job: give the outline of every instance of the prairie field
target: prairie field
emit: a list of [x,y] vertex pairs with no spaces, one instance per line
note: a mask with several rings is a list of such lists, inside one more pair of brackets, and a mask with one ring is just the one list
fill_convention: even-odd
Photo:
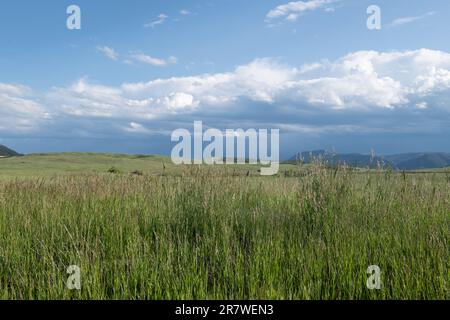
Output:
[[[257,174],[258,167],[245,166],[237,167],[182,166],[174,168],[164,157],[143,157],[71,154],[67,155],[38,155],[0,160],[0,299],[320,299],[449,299],[450,261],[450,175],[442,171],[423,174],[373,170],[354,170],[345,167],[331,168],[319,163],[306,166],[283,165],[278,176],[262,177]],[[69,290],[66,286],[67,268],[72,265],[80,266],[81,274],[81,290]],[[377,264],[381,271],[381,289],[372,291],[367,288],[367,267]]]

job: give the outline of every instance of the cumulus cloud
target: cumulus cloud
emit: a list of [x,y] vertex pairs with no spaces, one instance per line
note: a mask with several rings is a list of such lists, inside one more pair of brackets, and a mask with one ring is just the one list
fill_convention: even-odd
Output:
[[266,16],[266,20],[269,21],[276,19],[284,19],[290,21],[296,21],[301,13],[308,11],[312,11],[321,8],[325,7],[325,9],[328,9],[327,12],[333,9],[325,6],[340,0],[310,0],[308,1],[302,1],[290,2],[286,4],[280,5],[273,9],[268,12]]
[[129,83],[122,86],[124,92],[142,97],[148,95],[152,96],[157,92],[166,92],[181,91],[192,95],[199,100],[201,105],[217,105],[235,102],[242,98],[276,105],[282,102],[306,104],[311,108],[320,106],[333,109],[350,109],[393,108],[405,105],[417,97],[448,89],[450,76],[450,54],[442,52],[423,49],[414,51],[382,53],[373,51],[363,51],[352,53],[333,62],[328,61],[297,67],[289,67],[271,59],[258,59],[246,65],[236,68],[233,72],[199,76],[156,80],[145,83]]
[[134,122],[130,122],[128,126],[124,127],[124,131],[131,133],[140,134],[146,134],[151,132],[141,124]]
[[33,91],[28,87],[20,85],[0,83],[0,132],[4,135],[13,135],[19,133],[29,133],[37,129],[42,122],[51,118],[50,114],[38,101]]
[[195,101],[192,95],[182,92],[172,92],[165,94],[149,94],[139,97],[129,93],[126,89],[120,88],[110,87],[92,83],[85,79],[81,79],[69,87],[54,89],[49,95],[49,99],[56,105],[60,106],[59,109],[61,113],[78,118],[97,118],[112,119],[149,120],[157,118],[163,114],[179,114],[194,109],[198,106],[198,101]]
[[81,79],[66,87],[54,88],[43,96],[47,110],[30,95],[29,88],[5,84],[0,85],[0,115],[9,114],[9,121],[0,121],[0,126],[11,125],[11,117],[20,117],[21,112],[25,113],[24,119],[42,119],[48,112],[57,122],[63,119],[84,132],[95,129],[104,132],[115,128],[132,134],[143,134],[188,125],[194,120],[208,120],[217,125],[246,126],[268,128],[278,127],[287,130],[304,133],[357,132],[373,132],[418,130],[433,126],[434,130],[449,118],[450,107],[450,54],[445,52],[423,49],[420,50],[387,52],[361,51],[351,53],[334,61],[323,61],[306,65],[290,66],[270,58],[259,59],[236,68],[230,72],[126,83],[115,87],[98,84],[87,79]]
[[229,103],[235,102],[240,98],[245,98],[256,101],[272,102],[273,94],[282,88],[283,84],[293,78],[296,69],[292,69],[283,66],[270,59],[258,59],[246,65],[237,67],[233,72],[224,73],[199,75],[199,76],[164,79],[155,80],[144,83],[125,83],[122,87],[125,93],[135,96],[142,97],[159,93],[166,94],[173,92],[184,92],[190,94],[198,99],[203,105],[214,106],[218,106]]

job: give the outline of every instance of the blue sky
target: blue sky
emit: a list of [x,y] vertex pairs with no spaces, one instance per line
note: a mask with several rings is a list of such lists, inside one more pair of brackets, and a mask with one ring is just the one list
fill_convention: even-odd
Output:
[[[282,158],[301,150],[332,148],[344,152],[368,152],[373,149],[380,153],[416,151],[450,151],[450,43],[448,39],[450,4],[447,0],[398,0],[394,1],[334,0],[285,1],[281,0],[213,1],[76,0],[70,1],[51,0],[35,1],[2,1],[0,15],[0,142],[24,152],[85,151],[144,153],[170,153],[170,132],[177,128],[191,128],[194,120],[203,120],[206,126],[222,128],[280,128]],[[82,30],[66,29],[66,7],[76,3],[81,9]],[[366,8],[373,3],[381,8],[382,30],[368,30]]]

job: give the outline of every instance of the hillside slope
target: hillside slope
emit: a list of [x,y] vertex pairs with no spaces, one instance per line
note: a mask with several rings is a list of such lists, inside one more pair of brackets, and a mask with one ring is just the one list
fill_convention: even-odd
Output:
[[332,153],[322,150],[315,150],[317,151],[303,152],[291,158],[288,162],[291,163],[298,161],[299,158],[305,163],[309,163],[316,159],[320,159],[325,161],[332,166],[339,164],[346,164],[353,167],[367,167],[374,168],[381,164],[385,167],[389,167],[398,170],[412,170],[435,169],[450,167],[450,153],[408,153],[392,155],[376,156],[365,154],[354,153],[350,154],[344,154]]
[[0,157],[7,157],[20,156],[20,154],[13,150],[3,145],[0,145]]
[[[140,172],[145,175],[181,175],[183,171],[193,169],[194,167],[179,165],[174,165],[169,157],[157,155],[137,155],[115,154],[80,153],[53,153],[48,154],[31,154],[21,157],[9,157],[0,160],[0,179],[6,177],[41,177],[63,175],[75,175],[108,174],[113,168],[116,173],[131,174]],[[244,174],[259,175],[257,170],[260,169],[261,165],[237,165],[219,166],[205,166],[210,170],[227,168],[233,174]],[[288,169],[292,166],[281,166],[280,173],[283,168]]]
[[316,151],[303,152],[291,158],[288,162],[291,163],[301,160],[305,163],[310,163],[313,161],[318,159],[326,162],[332,166],[345,164],[353,167],[370,168],[377,168],[381,163],[383,167],[390,167],[395,168],[395,165],[386,159],[382,157],[356,153],[346,154],[331,153],[324,150],[314,150]]
[[386,155],[386,159],[394,163],[396,167],[400,170],[416,170],[425,169],[442,168],[450,166],[450,154],[444,153],[415,153],[411,154],[387,156]]

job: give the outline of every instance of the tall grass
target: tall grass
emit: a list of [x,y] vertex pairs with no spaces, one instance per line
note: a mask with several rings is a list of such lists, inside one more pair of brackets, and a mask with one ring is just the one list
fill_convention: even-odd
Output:
[[[387,172],[369,173],[355,173],[345,169],[331,170],[317,165],[300,177],[251,177],[222,174],[206,169],[187,170],[181,177],[159,176],[93,175],[39,179],[19,179],[0,182],[0,298],[5,299],[449,299],[450,223],[450,182],[442,175],[410,176]],[[66,287],[66,270],[69,265],[78,265],[81,269],[82,290],[69,291]],[[380,265],[382,285],[381,290],[369,290],[366,286],[368,265]]]

